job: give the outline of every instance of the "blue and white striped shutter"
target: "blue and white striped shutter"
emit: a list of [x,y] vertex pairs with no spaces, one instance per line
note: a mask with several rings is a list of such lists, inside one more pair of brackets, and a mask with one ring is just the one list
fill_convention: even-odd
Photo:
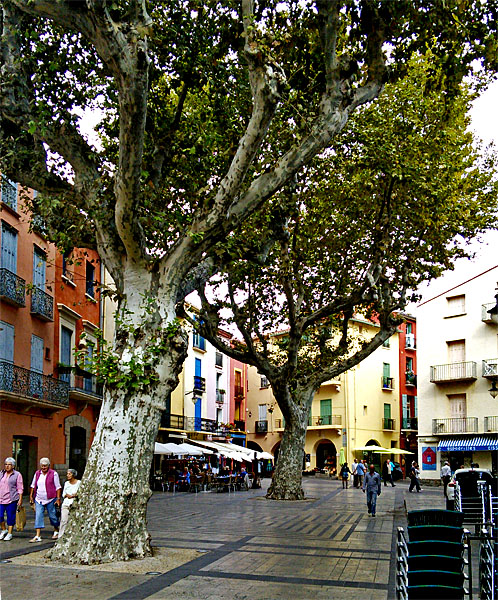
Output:
[[17,274],[17,233],[9,227],[2,225],[1,255],[1,268],[7,269],[13,273]]
[[43,350],[44,346],[43,339],[35,335],[32,335],[31,340],[31,370],[37,373],[43,373]]
[[45,255],[35,249],[33,255],[33,284],[35,287],[44,291],[45,290],[46,270],[46,259]]
[[14,326],[0,320],[0,361],[8,362],[9,363],[13,363],[14,359]]

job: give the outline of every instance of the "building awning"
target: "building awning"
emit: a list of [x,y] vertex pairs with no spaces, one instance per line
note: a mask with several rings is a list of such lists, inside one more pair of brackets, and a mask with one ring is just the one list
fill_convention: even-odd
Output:
[[498,450],[498,438],[489,436],[477,436],[479,437],[461,438],[453,438],[440,440],[437,449],[439,451],[483,451]]

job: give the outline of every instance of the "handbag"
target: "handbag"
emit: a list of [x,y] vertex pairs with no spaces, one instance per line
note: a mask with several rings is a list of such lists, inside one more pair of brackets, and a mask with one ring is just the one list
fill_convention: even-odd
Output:
[[17,508],[16,517],[16,531],[23,531],[26,524],[26,512],[24,506],[21,506]]

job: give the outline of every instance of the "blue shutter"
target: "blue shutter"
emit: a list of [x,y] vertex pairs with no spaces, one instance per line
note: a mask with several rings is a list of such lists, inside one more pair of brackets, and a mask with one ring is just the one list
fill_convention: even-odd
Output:
[[1,200],[6,204],[12,208],[13,210],[17,211],[17,184],[6,177],[2,177],[1,188]]
[[[60,347],[60,362],[66,365],[71,365],[72,335],[72,331],[64,326],[61,326]],[[59,374],[59,379],[69,383],[70,379],[70,373]]]
[[414,396],[414,417],[417,418],[418,416],[417,400],[417,396]]
[[[93,358],[94,348],[93,344],[89,343],[87,347],[85,359],[85,370],[89,371],[93,362]],[[93,390],[93,375],[84,375],[84,387],[85,391],[92,392]]]
[[46,256],[35,248],[33,255],[33,284],[35,287],[44,291],[45,290],[46,270]]
[[408,419],[410,415],[409,414],[408,402],[406,394],[402,394],[402,411],[403,419]]
[[14,362],[14,326],[0,320],[0,361],[12,363]]
[[31,361],[30,384],[30,394],[34,397],[42,397],[43,395],[43,339],[35,335],[31,335]]
[[17,232],[6,225],[2,224],[1,256],[1,267],[7,269],[13,273],[17,273]]
[[195,429],[196,431],[200,431],[202,426],[202,399],[199,397],[196,402],[195,407]]
[[200,359],[196,358],[195,361],[195,376],[197,377],[201,377],[202,375],[202,362]]

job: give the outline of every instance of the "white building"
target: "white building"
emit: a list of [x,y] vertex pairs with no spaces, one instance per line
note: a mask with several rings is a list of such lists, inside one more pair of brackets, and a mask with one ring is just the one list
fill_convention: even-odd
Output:
[[498,264],[422,303],[417,309],[418,357],[419,462],[423,479],[439,480],[441,467],[444,460],[449,460],[453,469],[476,462],[483,468],[491,468],[495,474],[498,470],[498,397],[492,393],[498,379],[498,315],[487,311],[498,308]]

